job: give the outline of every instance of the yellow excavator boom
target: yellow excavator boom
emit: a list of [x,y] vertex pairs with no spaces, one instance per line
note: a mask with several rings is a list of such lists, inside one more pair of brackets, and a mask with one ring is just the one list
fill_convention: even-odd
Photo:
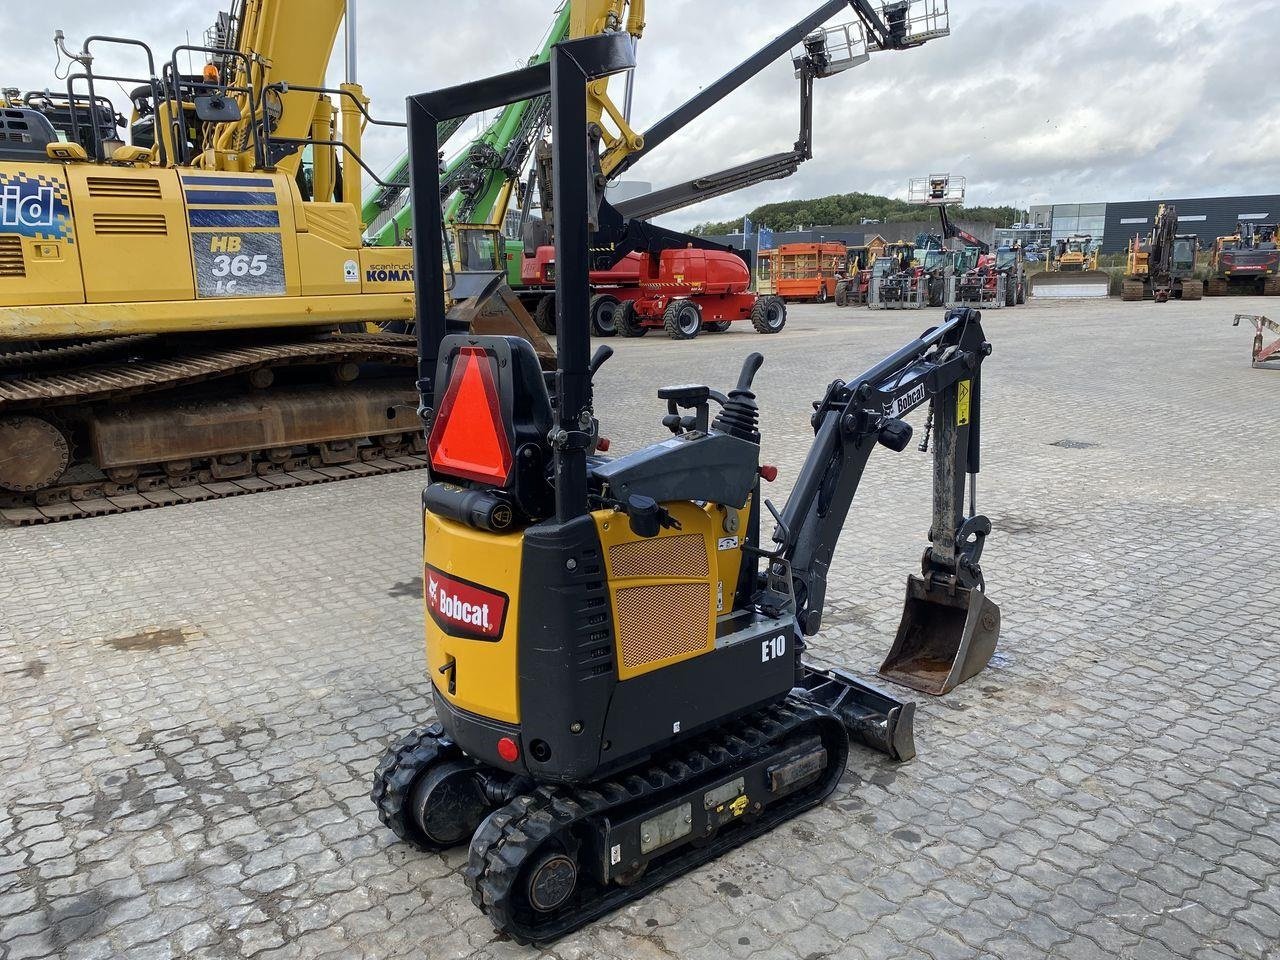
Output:
[[[321,95],[293,88],[282,94],[272,91],[263,93],[273,83],[286,82],[292,87],[322,87],[346,7],[345,0],[245,0],[236,48],[250,59],[250,76],[244,77],[242,64],[230,80],[232,86],[252,86],[259,105],[272,117],[272,137],[283,140],[304,138],[311,134]],[[256,167],[249,126],[258,119],[240,96],[241,120],[220,125],[214,139],[214,149],[203,154],[197,165],[213,169],[249,171]],[[296,172],[300,159],[300,152],[278,162],[277,167],[290,175]]]

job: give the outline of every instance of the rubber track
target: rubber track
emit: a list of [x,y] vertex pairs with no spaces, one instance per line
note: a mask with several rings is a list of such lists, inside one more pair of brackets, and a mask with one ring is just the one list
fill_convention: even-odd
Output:
[[91,402],[144,392],[170,389],[215,378],[245,373],[258,368],[283,364],[381,361],[406,365],[416,363],[416,348],[407,344],[375,342],[382,336],[339,336],[322,340],[246,346],[225,349],[203,350],[195,349],[168,357],[104,365],[91,370],[35,375],[28,379],[0,380],[0,412],[7,406],[31,406]]
[[[783,799],[751,821],[737,821],[702,846],[687,845],[672,852],[669,858],[651,863],[646,873],[630,886],[609,885],[591,902],[546,918],[535,927],[522,921],[512,897],[522,868],[544,843],[575,825],[607,813],[613,808],[651,799],[722,770],[725,774],[752,761],[760,749],[780,742],[812,721],[827,720],[843,732],[843,723],[830,710],[792,696],[781,704],[764,710],[718,734],[678,749],[643,768],[617,778],[579,788],[546,784],[493,812],[474,835],[464,876],[475,904],[489,916],[495,928],[522,944],[546,944],[636,899],[823,801],[842,777],[848,754],[829,758],[830,782],[817,791]],[[589,867],[582,868],[581,876],[589,876]]]
[[130,486],[104,481],[65,485],[69,488],[121,488],[120,492],[45,504],[0,508],[0,521],[11,526],[27,526],[162,507],[356,478],[375,476],[424,468],[430,463],[425,455],[407,454],[403,456],[351,462],[343,465],[320,466],[264,476],[254,476],[138,491]]

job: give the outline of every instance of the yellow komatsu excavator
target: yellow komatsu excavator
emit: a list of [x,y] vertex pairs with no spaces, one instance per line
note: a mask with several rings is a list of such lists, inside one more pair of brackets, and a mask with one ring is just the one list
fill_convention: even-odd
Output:
[[[361,134],[374,120],[355,74],[354,0],[236,0],[203,43],[177,46],[163,63],[140,41],[93,36],[76,52],[57,34],[59,57],[71,60],[66,93],[6,94],[0,155],[0,521],[39,523],[420,467],[423,444],[414,411],[413,265],[410,247],[371,247],[361,240]],[[550,347],[514,297],[492,296],[459,304],[477,332],[514,332],[534,342],[545,363],[554,362]],[[612,29],[625,0],[583,0],[574,29]],[[325,89],[324,77],[345,16],[349,82]],[[107,75],[95,63],[104,52],[136,58],[135,76]],[[119,118],[103,92],[120,84],[131,90],[132,118]],[[205,64],[194,76],[180,68],[191,59]]]
[[[95,37],[73,52],[59,31],[55,43],[72,64],[64,96],[28,95],[5,122],[25,124],[29,137],[0,146],[0,185],[5,197],[0,243],[0,516],[11,523],[36,523],[419,466],[412,397],[412,347],[406,336],[369,335],[364,324],[413,320],[411,251],[364,249],[361,240],[358,175],[338,181],[338,151],[357,162],[368,102],[357,84],[322,90],[329,58],[346,10],[344,0],[243,0],[222,16],[210,42],[176,48],[163,64],[140,41]],[[131,144],[119,140],[104,88],[132,84]],[[96,67],[102,53],[136,57],[137,76],[108,75]],[[180,71],[189,56],[205,62],[199,75]]]

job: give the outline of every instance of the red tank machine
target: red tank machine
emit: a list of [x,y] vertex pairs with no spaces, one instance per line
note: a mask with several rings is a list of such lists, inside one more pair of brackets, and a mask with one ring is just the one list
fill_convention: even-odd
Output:
[[[750,320],[759,333],[776,333],[786,325],[786,303],[779,297],[753,294],[749,264],[742,251],[690,237],[683,247],[665,247],[656,242],[643,251],[631,249],[613,264],[598,262],[590,274],[593,295],[590,304],[591,326],[596,335],[644,336],[652,329],[664,329],[672,339],[693,339],[703,330],[720,333],[736,320]],[[554,247],[539,247],[534,256],[525,259],[521,272],[527,288],[552,290],[555,282]],[[554,298],[545,295],[535,305],[535,316],[554,309]],[[645,223],[646,233],[670,233]]]

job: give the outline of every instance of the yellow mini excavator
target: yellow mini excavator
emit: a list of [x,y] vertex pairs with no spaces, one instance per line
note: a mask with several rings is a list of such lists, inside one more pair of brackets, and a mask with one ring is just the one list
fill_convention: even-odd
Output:
[[[587,194],[588,173],[599,162],[583,144],[587,84],[634,65],[630,38],[616,34],[562,42],[545,64],[409,99],[413,194],[433,198],[439,189],[437,129],[447,118],[550,91],[556,203],[558,368],[547,378],[527,340],[475,335],[449,325],[443,295],[440,209],[435,203],[415,203],[420,411],[428,440],[429,483],[422,494],[427,661],[438,719],[392,746],[376,770],[371,796],[384,823],[402,839],[428,852],[471,843],[464,875],[474,902],[500,930],[521,942],[547,943],[824,801],[843,776],[851,738],[904,761],[914,755],[913,706],[838,670],[815,669],[801,655],[822,621],[828,575],[843,525],[868,459],[877,447],[902,452],[911,440],[910,412],[929,404],[934,466],[933,517],[920,575],[910,577],[900,631],[880,672],[891,681],[938,695],[982,670],[995,650],[1001,615],[987,594],[979,559],[992,525],[976,511],[982,368],[990,350],[976,310],[959,309],[863,373],[832,382],[813,407],[814,442],[783,510],[762,499],[761,481],[774,481],[777,469],[760,463],[760,428],[753,378],[765,358],[751,353],[727,394],[695,383],[660,388],[668,438],[608,460],[601,452],[592,376],[613,351],[603,346],[590,357],[588,224],[609,202]],[[771,539],[760,536],[766,510],[776,525]]]

